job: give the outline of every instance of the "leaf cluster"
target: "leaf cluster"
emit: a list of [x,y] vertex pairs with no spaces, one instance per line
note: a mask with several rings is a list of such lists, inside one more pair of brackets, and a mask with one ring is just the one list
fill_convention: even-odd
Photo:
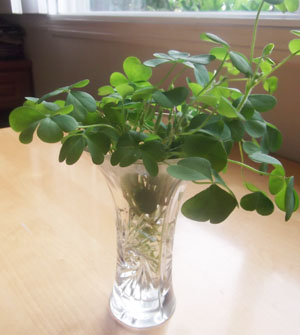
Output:
[[[299,205],[299,199],[294,187],[294,178],[287,176],[281,162],[271,155],[281,147],[282,136],[278,128],[264,119],[263,115],[274,108],[277,103],[275,95],[279,79],[272,74],[290,59],[300,53],[300,32],[296,30],[291,31],[297,37],[288,43],[290,54],[278,64],[270,58],[275,45],[271,42],[254,56],[257,25],[259,13],[265,3],[279,5],[284,2],[277,0],[267,0],[261,2],[254,28],[250,57],[232,49],[227,41],[211,33],[201,33],[200,38],[212,46],[207,54],[192,55],[187,52],[171,50],[166,53],[154,53],[153,58],[142,63],[137,57],[127,57],[123,63],[123,72],[112,72],[108,84],[98,89],[98,100],[83,90],[90,81],[85,80],[55,90],[39,98],[27,97],[25,103],[11,112],[9,119],[11,127],[18,132],[20,141],[26,144],[31,142],[35,131],[42,141],[50,143],[62,142],[59,161],[70,165],[77,162],[84,150],[88,151],[94,164],[101,164],[109,153],[111,164],[126,167],[141,159],[150,176],[158,175],[158,164],[165,161],[169,164],[168,173],[177,179],[188,180],[207,187],[183,204],[182,211],[185,216],[194,220],[216,223],[224,221],[239,204],[244,210],[256,212],[261,215],[272,214],[275,205],[286,214],[284,219],[288,220]],[[244,178],[243,170],[248,169],[255,173],[265,175],[269,184],[268,190],[261,190],[243,178],[247,193],[238,201],[233,192],[221,177],[229,164],[239,164]],[[151,83],[152,71],[159,67],[163,75],[158,83]],[[232,160],[229,155],[236,144],[240,149],[240,160]],[[260,85],[266,92],[257,94],[252,90]],[[177,85],[178,79],[185,75],[186,85]],[[235,83],[244,83],[244,90],[236,88]],[[216,64],[213,70],[207,70],[207,64]],[[253,164],[245,164],[245,155]]]

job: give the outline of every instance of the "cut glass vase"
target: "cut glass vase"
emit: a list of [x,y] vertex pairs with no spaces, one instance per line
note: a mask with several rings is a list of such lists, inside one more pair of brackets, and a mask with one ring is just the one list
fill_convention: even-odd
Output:
[[127,167],[111,166],[109,159],[108,157],[100,167],[105,177],[115,203],[116,215],[117,243],[117,256],[116,275],[110,300],[110,308],[113,315],[118,321],[127,326],[137,328],[147,328],[160,325],[170,318],[175,309],[175,298],[172,286],[172,254],[175,226],[180,203],[185,187],[185,183],[168,175],[166,169],[168,164],[159,164],[159,174],[155,177],[150,176],[142,163],[138,162]]

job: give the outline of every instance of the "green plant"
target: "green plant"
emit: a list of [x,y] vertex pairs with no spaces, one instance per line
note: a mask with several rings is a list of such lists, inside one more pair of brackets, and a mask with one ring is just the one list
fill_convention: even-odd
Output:
[[[208,33],[201,34],[202,40],[216,44],[208,54],[192,56],[188,53],[171,50],[167,53],[154,53],[155,58],[142,63],[135,57],[127,57],[123,63],[124,73],[114,72],[110,77],[110,85],[100,87],[98,93],[102,98],[98,101],[82,90],[90,81],[84,80],[69,86],[60,88],[39,98],[26,98],[24,105],[13,110],[9,119],[11,127],[20,134],[20,142],[30,143],[36,128],[38,137],[43,141],[52,143],[61,141],[62,145],[58,161],[73,164],[79,159],[86,146],[94,164],[101,164],[106,154],[111,153],[111,164],[126,167],[141,159],[150,175],[155,176],[158,172],[158,163],[165,161],[169,164],[168,173],[177,179],[189,180],[197,184],[208,184],[207,188],[185,202],[182,207],[183,214],[191,219],[216,223],[223,222],[238,204],[238,200],[220,175],[225,172],[227,164],[239,164],[242,170],[247,169],[269,178],[269,191],[279,209],[285,212],[285,219],[288,220],[299,205],[299,199],[294,187],[294,179],[285,175],[285,171],[280,161],[268,154],[279,149],[282,139],[281,133],[276,127],[263,119],[262,114],[275,106],[277,101],[273,95],[277,86],[277,78],[272,74],[291,58],[300,53],[300,38],[289,41],[290,54],[276,65],[270,57],[275,44],[270,43],[265,46],[259,56],[254,57],[259,14],[265,3],[276,5],[283,4],[282,0],[262,0],[255,21],[249,59],[241,53],[231,49],[229,44],[218,36]],[[250,211],[255,210],[262,215],[269,215],[274,211],[274,205],[267,193],[245,180],[244,184],[249,192],[240,201],[241,207]],[[149,82],[153,69],[163,64],[171,68],[155,86]],[[187,77],[185,86],[176,86],[177,79],[189,70],[194,74],[194,80]],[[229,158],[234,144],[238,145],[240,152],[240,161]],[[261,84],[268,94],[254,94],[253,89]],[[246,164],[244,158],[245,154],[252,161],[261,165],[257,168]],[[204,67],[213,61],[218,64],[216,69],[210,72]],[[244,83],[244,92],[232,86],[235,82]],[[46,101],[62,94],[66,95],[65,100]],[[293,30],[292,34],[300,37],[300,31]],[[180,159],[176,164],[169,160],[174,158]]]

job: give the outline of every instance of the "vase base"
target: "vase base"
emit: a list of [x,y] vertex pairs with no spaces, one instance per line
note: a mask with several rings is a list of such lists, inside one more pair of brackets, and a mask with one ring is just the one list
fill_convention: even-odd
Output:
[[129,328],[136,329],[143,329],[156,327],[161,325],[167,321],[173,314],[175,310],[175,298],[173,292],[169,291],[161,300],[161,302],[157,301],[152,301],[151,304],[153,308],[149,307],[149,302],[137,301],[130,301],[126,299],[125,305],[124,302],[124,297],[120,297],[115,295],[113,290],[110,300],[110,309],[113,316],[120,324]]

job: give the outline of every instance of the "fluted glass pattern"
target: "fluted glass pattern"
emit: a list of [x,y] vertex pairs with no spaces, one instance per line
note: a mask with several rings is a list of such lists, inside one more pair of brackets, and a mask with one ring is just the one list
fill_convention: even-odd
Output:
[[139,328],[153,327],[166,321],[173,314],[175,307],[175,299],[172,287],[172,253],[175,225],[181,197],[185,187],[184,183],[168,175],[166,171],[167,164],[159,164],[159,176],[151,177],[142,164],[138,162],[126,168],[112,167],[107,157],[105,162],[101,165],[101,169],[106,179],[114,200],[116,209],[117,249],[117,257],[116,276],[110,301],[111,310],[116,319],[129,326]]

